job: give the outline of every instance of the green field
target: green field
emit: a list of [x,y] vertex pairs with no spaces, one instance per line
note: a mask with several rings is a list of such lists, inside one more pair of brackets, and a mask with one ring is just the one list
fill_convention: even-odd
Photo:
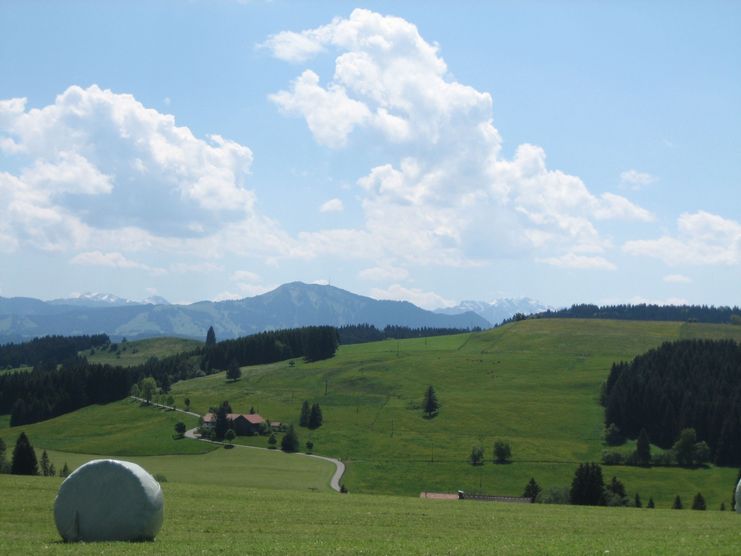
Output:
[[[666,340],[690,337],[741,337],[741,327],[677,323],[575,320],[527,320],[482,333],[343,346],[331,360],[308,364],[300,360],[244,368],[241,380],[227,383],[223,373],[177,383],[171,388],[179,408],[188,396],[195,411],[202,414],[225,399],[230,401],[235,412],[246,412],[252,406],[267,419],[297,423],[302,400],[321,403],[325,425],[314,431],[299,429],[301,445],[312,439],[316,453],[342,459],[348,465],[344,482],[352,493],[381,493],[417,496],[421,491],[480,491],[503,495],[520,495],[531,476],[544,488],[569,486],[578,462],[601,460],[602,409],[598,403],[599,388],[614,361],[629,359]],[[36,447],[76,454],[100,454],[122,456],[179,455],[200,454],[213,450],[208,444],[172,439],[173,423],[183,419],[190,428],[197,419],[125,401],[105,406],[94,406],[42,423],[24,427]],[[614,474],[624,482],[631,497],[637,491],[645,502],[652,496],[659,507],[667,508],[678,493],[687,504],[698,491],[703,493],[711,510],[728,503],[736,469],[710,467],[705,469],[604,467],[606,481]],[[428,384],[434,385],[443,406],[438,417],[425,420],[419,405]],[[492,445],[499,438],[512,443],[513,463],[499,466],[491,462]],[[480,468],[466,462],[473,445],[483,445],[487,462]],[[0,417],[0,434],[11,447],[19,431],[7,428],[7,417]],[[266,447],[266,437],[249,437],[237,442]]]
[[[345,481],[352,492],[417,495],[422,491],[480,490],[505,495],[519,495],[531,476],[545,487],[569,486],[578,462],[601,460],[602,409],[598,403],[599,388],[614,361],[629,359],[667,340],[689,337],[741,337],[741,327],[677,323],[583,320],[528,320],[482,333],[343,346],[334,359],[310,364],[299,361],[243,368],[243,378],[235,383],[226,382],[222,373],[173,385],[176,400],[189,396],[195,410],[201,413],[225,399],[230,401],[235,412],[246,412],[252,405],[266,418],[297,423],[302,399],[321,403],[325,425],[315,431],[300,429],[301,442],[312,438],[317,453],[339,457],[349,463]],[[737,474],[735,469],[641,469],[621,466],[603,468],[607,479],[617,474],[631,494],[639,492],[645,501],[650,495],[659,506],[668,507],[676,494],[689,501],[700,490],[713,510],[730,501],[730,485]],[[434,385],[443,407],[438,417],[425,420],[419,407],[426,385]],[[503,465],[490,464],[494,440],[503,438],[512,444],[513,464]],[[476,469],[466,462],[473,445],[483,445],[488,463]],[[265,446],[265,438],[251,438],[247,442]]]
[[741,541],[741,516],[733,513],[586,507],[456,501],[437,501],[414,498],[262,489],[204,484],[164,483],[165,521],[156,541],[149,543],[62,543],[55,528],[51,509],[60,482],[59,478],[0,476],[0,540],[0,552],[14,554],[392,554],[737,554]]
[[90,350],[85,350],[79,353],[92,363],[107,364],[121,366],[133,366],[141,364],[151,357],[163,358],[175,354],[192,350],[202,346],[203,342],[189,339],[177,338],[153,338],[149,339],[116,343],[117,351],[111,351],[109,347],[103,347]]
[[183,421],[189,429],[198,425],[198,419],[187,414],[159,409],[129,400],[103,405],[95,405],[43,422],[14,428],[0,427],[0,437],[12,448],[20,431],[25,431],[35,447],[68,452],[90,454],[102,454],[114,456],[182,454],[194,454],[210,452],[213,447],[205,443],[173,438],[175,422]]

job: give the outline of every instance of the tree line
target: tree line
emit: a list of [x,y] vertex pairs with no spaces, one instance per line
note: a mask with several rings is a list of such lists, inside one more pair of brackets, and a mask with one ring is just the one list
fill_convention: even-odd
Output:
[[741,346],[732,340],[684,340],[666,343],[628,362],[614,363],[604,385],[601,400],[605,408],[605,425],[615,425],[627,437],[636,439],[644,428],[652,443],[669,450],[685,429],[695,429],[697,441],[706,443],[710,450],[711,459],[720,465],[741,464]]
[[60,363],[66,359],[75,357],[78,352],[108,344],[111,339],[105,334],[64,337],[63,336],[48,336],[36,338],[27,342],[0,345],[0,368],[14,368],[22,366],[33,366],[44,362],[55,363]]
[[532,315],[526,318],[569,318],[592,319],[634,320],[645,321],[679,321],[709,323],[726,323],[741,324],[741,309],[737,307],[697,305],[671,305],[665,306],[653,304],[626,304],[603,306],[591,304],[576,304],[568,308],[556,310],[549,310]]
[[[147,377],[152,377],[163,392],[168,392],[172,383],[204,374],[211,374],[228,367],[229,362],[235,361],[240,365],[276,362],[288,358],[303,356],[312,361],[333,356],[337,347],[337,335],[334,327],[309,327],[296,329],[268,332],[209,345],[195,350],[161,358],[152,357],[140,365],[127,367],[90,363],[85,357],[75,354],[68,358],[68,345],[61,341],[52,345],[62,346],[58,351],[48,348],[46,359],[35,364],[30,372],[4,374],[0,375],[0,414],[11,414],[10,426],[28,424],[52,418],[92,404],[102,404],[122,399],[130,394],[132,386]],[[22,359],[19,364],[28,364],[28,360]],[[78,340],[74,340],[73,345],[79,345]]]
[[415,328],[393,325],[388,325],[381,330],[370,324],[361,324],[357,325],[345,325],[337,329],[339,337],[340,344],[346,345],[379,341],[387,339],[403,339],[429,337],[457,334],[473,331],[481,331],[479,327],[472,329],[448,328],[422,327]]
[[208,374],[215,369],[227,369],[230,364],[235,363],[240,366],[270,363],[302,356],[308,361],[315,361],[330,358],[335,354],[339,342],[336,328],[329,326],[310,326],[301,328],[262,332],[257,334],[219,342],[215,342],[215,337],[204,346],[200,352],[201,358],[201,368]]

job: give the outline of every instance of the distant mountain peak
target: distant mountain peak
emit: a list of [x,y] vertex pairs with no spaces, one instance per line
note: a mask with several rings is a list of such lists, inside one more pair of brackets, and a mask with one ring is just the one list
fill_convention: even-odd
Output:
[[471,300],[465,300],[460,302],[457,306],[439,309],[435,310],[438,313],[452,315],[456,315],[471,311],[485,319],[493,325],[496,325],[518,313],[529,314],[537,313],[551,308],[532,298],[523,297],[521,298],[504,298],[496,299],[490,302]]

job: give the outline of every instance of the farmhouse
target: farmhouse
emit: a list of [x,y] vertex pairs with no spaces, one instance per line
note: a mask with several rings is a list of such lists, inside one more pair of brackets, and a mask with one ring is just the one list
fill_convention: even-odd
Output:
[[[262,428],[266,423],[264,419],[258,414],[245,414],[229,413],[226,417],[230,427],[238,436],[243,436],[259,434]],[[215,413],[208,413],[202,417],[202,428],[205,430],[212,430],[215,426],[217,417]]]

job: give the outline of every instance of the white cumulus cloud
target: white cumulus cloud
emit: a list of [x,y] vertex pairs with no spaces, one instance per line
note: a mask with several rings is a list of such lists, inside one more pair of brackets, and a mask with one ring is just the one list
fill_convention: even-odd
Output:
[[333,198],[328,200],[321,205],[319,210],[323,213],[330,212],[342,212],[344,209],[344,205],[341,199],[337,198]]
[[684,213],[678,218],[676,235],[665,235],[657,239],[627,241],[622,247],[625,252],[632,255],[656,258],[670,265],[721,265],[734,266],[741,263],[741,223],[704,211],[700,211],[693,213]]
[[[421,264],[474,265],[501,255],[522,254],[565,261],[578,268],[608,268],[613,264],[597,255],[612,247],[610,240],[601,234],[596,224],[609,218],[650,222],[654,215],[626,198],[612,193],[594,194],[580,178],[547,167],[544,149],[533,145],[520,145],[513,160],[501,156],[501,137],[493,122],[493,97],[453,78],[437,47],[423,38],[414,24],[398,17],[387,16],[358,8],[347,18],[336,18],[326,25],[298,32],[288,31],[272,36],[263,45],[281,59],[297,62],[331,53],[335,56],[334,73],[325,80],[313,70],[305,69],[288,88],[269,96],[285,113],[303,117],[317,142],[331,148],[362,148],[349,138],[382,140],[395,157],[372,168],[357,180],[365,219],[363,228],[314,232],[301,238],[312,253],[340,247],[342,252]],[[574,252],[586,260],[574,259]]]

